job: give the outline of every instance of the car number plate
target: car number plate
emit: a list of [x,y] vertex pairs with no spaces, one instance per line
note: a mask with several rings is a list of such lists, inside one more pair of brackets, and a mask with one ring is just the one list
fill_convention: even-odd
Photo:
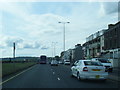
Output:
[[94,76],[98,79],[100,76],[98,75]]
[[99,69],[91,69],[94,71],[102,71]]

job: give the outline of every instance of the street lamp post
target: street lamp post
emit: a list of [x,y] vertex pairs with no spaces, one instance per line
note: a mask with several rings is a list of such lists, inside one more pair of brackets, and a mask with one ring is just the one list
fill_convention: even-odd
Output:
[[52,46],[53,48],[52,53],[52,57],[55,57],[56,55],[56,47],[55,47],[57,43],[58,42],[52,42]]
[[13,42],[13,57],[14,61],[13,62],[13,66],[14,68],[13,69],[15,70],[15,51],[16,47],[15,46],[15,42]]
[[59,22],[57,23],[62,23],[63,25],[63,43],[64,41],[63,47],[64,52],[65,50],[65,24],[67,23],[71,23],[69,22]]
[[54,51],[54,56],[56,56],[56,46],[57,42],[52,42]]

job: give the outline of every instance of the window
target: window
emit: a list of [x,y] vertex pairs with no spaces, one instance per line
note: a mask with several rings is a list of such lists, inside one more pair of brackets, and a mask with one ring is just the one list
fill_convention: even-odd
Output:
[[77,61],[73,64],[76,65],[77,65],[78,61]]
[[92,61],[84,61],[84,64],[88,66],[103,66],[100,62]]
[[105,63],[109,63],[111,62],[107,59],[98,59],[100,62]]
[[81,65],[81,61],[80,61],[76,64],[80,66]]

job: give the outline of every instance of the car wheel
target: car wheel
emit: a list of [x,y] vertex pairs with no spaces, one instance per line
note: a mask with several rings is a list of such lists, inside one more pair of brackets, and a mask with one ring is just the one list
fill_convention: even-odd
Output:
[[79,72],[77,74],[77,79],[80,80],[81,80]]

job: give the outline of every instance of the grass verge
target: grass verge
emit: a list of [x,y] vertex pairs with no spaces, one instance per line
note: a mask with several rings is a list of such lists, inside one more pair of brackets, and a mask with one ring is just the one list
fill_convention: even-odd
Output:
[[27,68],[36,64],[35,62],[29,62],[25,63],[2,63],[2,77],[4,77],[11,74],[15,73],[19,71]]

